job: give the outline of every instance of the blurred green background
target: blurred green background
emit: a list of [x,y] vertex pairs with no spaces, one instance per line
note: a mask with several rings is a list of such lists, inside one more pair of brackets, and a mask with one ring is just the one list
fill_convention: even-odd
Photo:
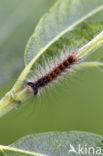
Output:
[[[58,86],[54,89],[49,90],[48,98],[46,94],[42,97],[36,100],[32,100],[25,104],[17,110],[12,111],[2,118],[0,118],[0,144],[6,145],[10,144],[19,138],[26,135],[33,133],[38,133],[52,131],[69,131],[74,130],[83,131],[87,131],[103,135],[103,124],[102,120],[103,116],[103,72],[99,70],[95,69],[83,69],[70,78],[65,82]],[[16,78],[20,73],[24,67],[24,52],[25,46],[30,36],[33,32],[36,25],[41,16],[52,6],[55,0],[8,0],[0,0],[0,97],[2,97],[11,87],[15,81]],[[103,50],[103,48],[101,48],[101,53]]]

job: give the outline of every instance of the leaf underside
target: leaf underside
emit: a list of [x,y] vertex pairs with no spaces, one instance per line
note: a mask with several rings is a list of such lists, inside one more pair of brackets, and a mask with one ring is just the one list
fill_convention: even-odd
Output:
[[[4,152],[6,155],[7,156],[21,156],[25,155],[26,156],[32,155],[34,154],[29,154],[17,152],[12,151],[12,149],[13,148],[30,152],[34,152],[42,155],[55,156],[80,156],[76,153],[69,153],[70,147],[70,143],[78,152],[78,146],[79,144],[83,147],[87,146],[87,148],[90,147],[95,147],[93,148],[100,147],[102,150],[103,146],[103,137],[88,133],[80,132],[55,132],[53,133],[48,133],[33,135],[24,137],[21,139],[20,139],[14,143],[10,146],[9,146],[11,149],[9,150],[4,150]],[[92,152],[91,155],[92,156]],[[95,154],[93,155],[95,156]],[[103,150],[102,151],[103,153]]]
[[[96,0],[94,3],[94,0],[69,0],[61,1],[63,0],[58,0],[52,9],[46,14],[42,18],[37,26],[26,47],[25,54],[25,63],[27,66],[29,62],[33,60],[33,58],[41,53],[41,57],[37,57],[39,58],[34,62],[33,67],[38,61],[41,65],[41,62],[43,62],[52,56],[56,57],[56,55],[60,55],[62,53],[66,51],[68,51],[68,53],[73,52],[75,52],[80,48],[91,40],[99,33],[103,30],[103,2],[102,0]],[[44,60],[43,57],[46,56]],[[102,9],[98,9],[98,8],[102,8]],[[95,11],[94,12],[94,13],[91,12]],[[35,69],[35,67],[32,68]]]

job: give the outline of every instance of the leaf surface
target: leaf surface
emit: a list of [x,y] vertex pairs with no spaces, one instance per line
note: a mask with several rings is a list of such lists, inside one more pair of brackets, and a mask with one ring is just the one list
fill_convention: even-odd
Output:
[[[93,156],[93,155],[96,156],[95,152],[99,152],[98,150],[97,148],[98,146],[101,150],[100,152],[102,152],[103,152],[103,137],[88,133],[80,132],[55,132],[53,133],[48,133],[33,135],[24,137],[20,139],[11,145],[6,147],[5,145],[4,147],[5,149],[3,150],[6,155],[7,156],[27,156],[31,155],[31,156],[35,155],[36,156],[41,154],[41,156],[43,155],[54,156],[79,156],[78,152],[79,150],[79,146],[78,148],[79,144],[81,147],[89,149],[89,147],[93,147],[95,150],[94,154],[91,153],[93,153],[92,149],[90,155]],[[76,152],[70,152],[70,151],[72,148],[73,146]],[[84,155],[88,156],[88,153]],[[82,151],[85,152],[85,149]]]
[[[99,33],[103,30],[103,17],[102,19],[103,13],[103,1],[101,0],[94,0],[85,0],[58,0],[51,10],[50,8],[48,13],[43,16],[40,21],[35,30],[28,43],[26,47],[25,56],[25,64],[27,65],[36,56],[39,60],[40,55],[44,54],[44,52],[50,52],[50,55],[56,55],[58,52],[59,54],[66,49],[66,50],[70,51],[71,49],[75,51],[82,46],[87,43],[91,40]],[[32,62],[35,63],[35,62],[36,61]]]

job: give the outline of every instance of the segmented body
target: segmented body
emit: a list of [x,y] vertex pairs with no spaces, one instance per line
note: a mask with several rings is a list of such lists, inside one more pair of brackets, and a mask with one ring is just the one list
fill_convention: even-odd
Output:
[[27,83],[27,87],[29,91],[30,92],[34,94],[35,96],[38,92],[38,90],[46,86],[54,80],[58,78],[64,71],[65,73],[68,68],[71,68],[72,65],[77,63],[78,61],[78,57],[74,54],[72,54],[68,56],[67,59],[65,59],[53,69],[45,75],[44,75],[34,82],[29,82]]

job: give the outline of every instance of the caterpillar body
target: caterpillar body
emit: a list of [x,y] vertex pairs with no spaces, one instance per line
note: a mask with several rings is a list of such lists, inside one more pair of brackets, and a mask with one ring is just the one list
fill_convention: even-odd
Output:
[[31,81],[27,82],[27,88],[30,93],[36,95],[38,94],[39,90],[45,87],[49,84],[53,82],[53,80],[55,80],[59,77],[60,77],[61,74],[67,71],[67,69],[69,69],[75,64],[79,61],[79,59],[77,55],[73,53],[70,55],[66,57],[68,58],[62,60],[64,61],[61,62],[47,73],[46,74],[41,76],[41,77],[34,81]]

